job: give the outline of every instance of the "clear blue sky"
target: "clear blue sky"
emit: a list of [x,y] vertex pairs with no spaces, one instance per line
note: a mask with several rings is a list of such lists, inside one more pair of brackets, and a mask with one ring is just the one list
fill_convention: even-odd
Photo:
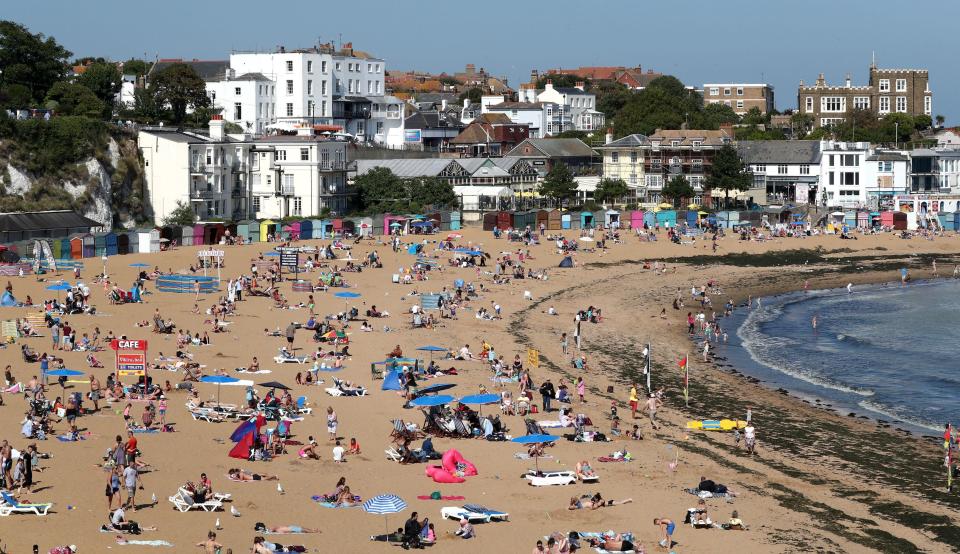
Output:
[[955,0],[927,0],[918,3],[886,0],[806,0],[794,3],[781,0],[615,0],[527,2],[493,0],[477,2],[442,0],[366,0],[349,2],[321,0],[266,2],[254,0],[171,0],[159,2],[101,0],[73,1],[36,0],[29,2],[6,1],[0,16],[55,37],[78,56],[91,55],[123,60],[132,56],[225,59],[232,48],[242,50],[302,47],[339,38],[387,60],[388,68],[455,72],[469,62],[510,79],[512,87],[527,80],[530,70],[583,65],[637,65],[674,75],[692,86],[710,82],[769,82],[775,86],[778,109],[795,108],[798,80],[812,81],[823,71],[830,83],[842,83],[845,73],[851,73],[855,84],[865,84],[871,55],[875,50],[879,67],[929,68],[935,113],[945,115],[949,124],[960,124],[960,65],[957,61],[956,21],[960,20],[960,3]]

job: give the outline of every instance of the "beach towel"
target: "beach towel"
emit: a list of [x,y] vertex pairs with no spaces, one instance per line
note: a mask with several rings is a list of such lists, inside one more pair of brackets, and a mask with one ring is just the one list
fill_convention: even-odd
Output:
[[454,495],[452,496],[440,496],[438,497],[430,495],[419,495],[416,497],[420,500],[439,500],[456,501],[465,500],[465,496]]
[[134,428],[129,430],[136,434],[145,434],[158,433],[161,431],[157,428]]
[[633,459],[623,458],[624,457],[616,458],[607,456],[597,457],[597,461],[610,463],[615,462],[629,462]]
[[69,435],[59,435],[56,437],[58,441],[63,442],[74,442],[82,440],[85,440],[85,437],[81,436],[80,436],[75,440]]
[[683,490],[688,493],[703,499],[714,498],[733,498],[727,493],[712,493],[708,491],[702,491],[696,488],[689,488]]
[[348,508],[353,508],[360,507],[360,504],[356,504],[347,506],[342,505],[338,505],[334,503],[315,500],[321,507],[333,509]]
[[173,547],[173,544],[163,540],[128,540],[118,537],[117,542],[118,545],[136,545],[143,546],[166,547]]

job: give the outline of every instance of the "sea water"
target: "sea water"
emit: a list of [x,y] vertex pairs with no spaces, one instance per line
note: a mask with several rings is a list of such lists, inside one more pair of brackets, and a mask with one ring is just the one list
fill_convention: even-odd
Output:
[[952,279],[920,283],[854,286],[851,293],[845,289],[795,292],[761,299],[759,307],[755,298],[751,307],[738,307],[732,317],[721,322],[730,334],[729,344],[719,346],[713,351],[746,374],[809,399],[818,399],[838,409],[897,423],[916,432],[933,433],[942,429],[946,421],[960,424],[960,281]]

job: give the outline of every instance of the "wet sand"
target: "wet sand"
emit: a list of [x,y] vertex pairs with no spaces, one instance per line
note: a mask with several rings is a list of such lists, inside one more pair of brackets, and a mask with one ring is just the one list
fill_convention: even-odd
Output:
[[[213,335],[213,345],[190,349],[207,372],[246,365],[254,355],[271,374],[251,377],[256,381],[277,380],[294,387],[293,396],[306,395],[315,414],[292,426],[297,439],[319,438],[321,461],[297,460],[295,452],[267,463],[243,462],[227,457],[233,424],[196,422],[185,412],[185,393],[170,394],[168,420],[176,423],[177,433],[137,435],[146,460],[155,470],[143,475],[142,504],[155,494],[160,503],[127,516],[159,530],[135,538],[169,540],[177,553],[192,551],[220,517],[219,540],[237,552],[249,551],[256,522],[320,527],[323,533],[274,538],[285,544],[305,544],[310,551],[378,552],[394,548],[367,540],[385,529],[384,518],[353,509],[326,509],[311,501],[310,496],[331,491],[340,475],[365,499],[380,493],[398,493],[410,507],[388,519],[393,530],[414,510],[434,521],[439,539],[435,551],[529,552],[538,538],[552,531],[633,531],[649,552],[657,550],[654,516],[680,520],[697,498],[682,491],[704,475],[741,493],[734,501],[708,500],[712,520],[724,523],[736,508],[750,531],[695,530],[678,524],[676,552],[945,551],[960,543],[955,531],[957,496],[943,494],[942,450],[932,441],[824,410],[751,382],[728,367],[703,365],[692,351],[681,314],[669,308],[675,293],[717,278],[725,294],[713,304],[797,288],[808,278],[814,287],[894,279],[901,259],[912,260],[916,273],[930,265],[922,254],[936,255],[942,269],[958,251],[956,237],[907,241],[883,234],[846,242],[832,236],[746,244],[728,236],[714,256],[703,242],[695,246],[640,242],[632,237],[602,253],[577,253],[577,269],[557,269],[560,257],[550,243],[534,247],[529,267],[549,270],[550,279],[495,285],[474,270],[447,267],[412,285],[392,285],[390,276],[414,258],[368,242],[354,248],[355,260],[374,248],[384,257],[384,269],[344,274],[362,297],[352,302],[362,311],[373,304],[393,315],[373,322],[375,332],[363,333],[351,325],[351,357],[337,377],[367,385],[372,394],[361,398],[329,398],[320,386],[295,386],[293,375],[306,367],[271,361],[284,339],[263,336],[263,329],[307,321],[307,310],[275,310],[267,298],[244,298],[226,334]],[[625,429],[630,428],[626,383],[637,377],[641,346],[650,340],[654,354],[654,387],[667,387],[662,429],[654,433],[646,420],[637,420],[647,439],[606,443],[557,442],[543,469],[572,469],[578,460],[589,459],[601,477],[600,484],[531,488],[519,475],[533,463],[515,459],[519,444],[435,438],[436,449],[456,448],[480,470],[463,484],[439,485],[424,475],[424,465],[398,465],[384,456],[393,417],[422,423],[419,411],[402,409],[402,400],[371,379],[369,367],[399,343],[407,355],[425,343],[457,348],[467,342],[475,353],[484,338],[508,359],[532,346],[541,350],[541,368],[531,371],[536,382],[581,376],[560,352],[559,333],[572,333],[574,310],[590,305],[603,308],[603,324],[583,324],[583,348],[588,360],[586,405],[574,400],[574,412],[586,413],[606,433],[611,399],[617,401]],[[113,535],[97,531],[106,518],[105,473],[96,466],[117,433],[125,435],[120,404],[77,420],[93,435],[80,443],[40,442],[39,451],[52,453],[29,500],[56,502],[47,518],[21,515],[0,520],[0,540],[14,553],[72,543],[85,552],[151,552],[158,548],[117,545]],[[142,305],[109,306],[100,286],[91,285],[99,314],[66,317],[81,333],[99,329],[150,341],[150,357],[175,351],[175,340],[133,326],[158,309],[181,328],[203,332],[205,316],[192,314],[192,294],[155,293]],[[479,321],[468,311],[432,330],[411,330],[406,312],[418,292],[437,292],[457,279],[483,283],[487,289],[471,307],[503,305],[504,320]],[[456,522],[439,520],[440,507],[457,503],[415,499],[436,490],[511,513],[509,522],[477,525],[478,537],[464,544],[452,535]],[[229,492],[240,514],[178,513],[166,499],[186,480],[196,480],[205,470],[218,492]],[[758,456],[752,459],[733,447],[732,436],[687,432],[681,425],[688,419],[739,417],[750,404],[758,430]],[[198,247],[183,247],[171,252],[110,258],[107,270],[125,287],[135,278],[134,261],[179,271],[193,264]],[[456,383],[454,397],[477,392],[481,383],[493,392],[489,368],[478,362],[443,362],[461,374],[436,381]],[[358,439],[364,451],[344,464],[333,464],[323,414],[332,405],[340,418],[339,436]],[[28,443],[17,434],[26,404],[21,396],[5,395],[0,412],[0,435],[19,449]],[[568,497],[600,491],[607,498],[634,498],[633,504],[592,511],[566,511]],[[227,247],[225,278],[249,271],[249,259],[275,245]],[[237,466],[279,476],[286,493],[280,496],[274,483],[237,484],[226,480],[226,469]],[[16,344],[0,352],[0,362],[24,382],[40,368],[23,364]],[[480,244],[493,255],[519,247],[471,228],[460,242]],[[688,350],[692,361],[690,408],[683,407],[677,361]],[[44,284],[29,277],[12,280],[17,298],[49,298]],[[319,315],[342,311],[345,303],[330,292],[315,293]],[[637,458],[633,463],[603,464],[595,459],[625,447]],[[242,403],[243,387],[222,387],[222,402]],[[667,274],[656,276],[638,261],[668,260]],[[64,353],[67,367],[88,371],[81,352]],[[512,435],[523,434],[522,417],[504,416]],[[110,351],[98,354],[108,368],[94,371],[103,382],[113,365]],[[48,337],[24,340],[40,352],[50,350]],[[307,301],[286,282],[281,288],[291,301]],[[307,332],[299,331],[296,346],[313,351]],[[100,270],[100,260],[86,260],[85,278]],[[4,320],[24,315],[29,309],[4,308]],[[216,386],[199,384],[201,399],[216,394]],[[154,379],[179,379],[166,371]],[[543,313],[552,305],[560,316]]]

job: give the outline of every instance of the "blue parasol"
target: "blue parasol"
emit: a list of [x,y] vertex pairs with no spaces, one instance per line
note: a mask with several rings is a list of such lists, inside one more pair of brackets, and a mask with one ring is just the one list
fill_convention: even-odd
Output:
[[422,396],[417,398],[410,402],[410,405],[418,407],[430,407],[443,405],[452,402],[454,398],[448,395],[437,395],[435,396]]
[[357,298],[363,296],[359,293],[346,291],[344,292],[338,292],[334,294],[335,297],[342,298]]
[[446,348],[437,346],[429,345],[418,347],[417,346],[416,350],[421,351],[425,351],[430,352],[430,359],[432,363],[432,357],[434,352],[446,352],[449,350]]
[[399,497],[395,495],[379,495],[368,500],[362,505],[362,509],[366,512],[385,516],[385,529],[388,524],[387,518],[389,514],[401,512],[407,508],[407,504]]
[[149,264],[138,262],[139,263],[135,263],[129,264],[129,267],[135,267],[140,268],[145,267],[149,267]]
[[73,287],[69,283],[65,282],[61,282],[53,285],[47,286],[45,290],[56,291],[60,291],[69,290]]
[[492,404],[500,402],[500,396],[492,393],[487,394],[481,394],[471,395],[463,397],[457,401],[461,404],[465,404],[469,405],[473,404],[477,405]]
[[[523,436],[516,437],[510,440],[513,442],[521,444],[536,444],[556,441],[558,437],[546,434],[532,434]],[[535,455],[534,457],[537,474],[539,472],[539,464],[538,466],[539,455]]]
[[84,374],[84,372],[75,370],[67,369],[56,369],[45,372],[49,376],[59,377],[62,376],[66,377],[75,376],[79,376]]
[[241,381],[238,379],[230,376],[222,375],[208,375],[200,377],[200,382],[217,384],[217,404],[220,405],[220,386],[223,384],[231,384]]

